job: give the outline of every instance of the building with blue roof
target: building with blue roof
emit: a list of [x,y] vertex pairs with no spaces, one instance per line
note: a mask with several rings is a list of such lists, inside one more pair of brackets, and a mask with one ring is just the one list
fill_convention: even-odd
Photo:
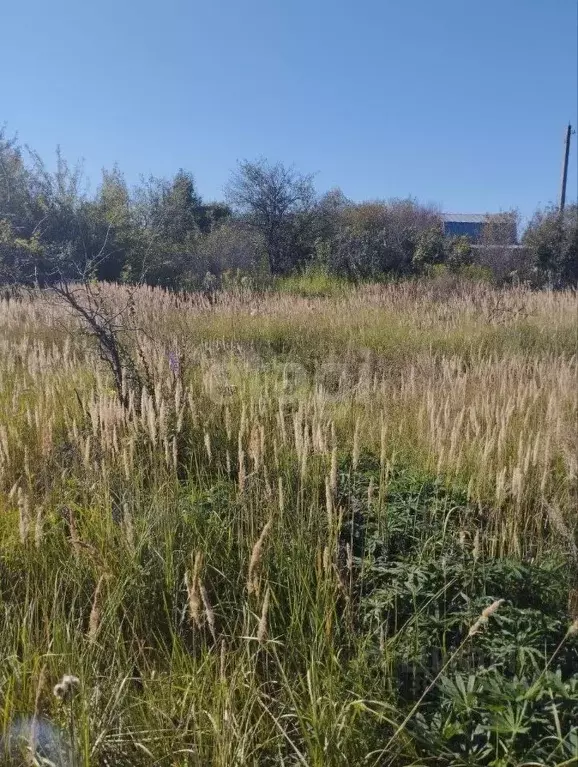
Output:
[[491,223],[493,232],[492,239],[499,240],[502,245],[513,245],[517,243],[517,229],[515,217],[510,214],[461,214],[447,213],[442,215],[444,233],[448,236],[466,236],[474,243],[480,243],[483,238],[485,227]]

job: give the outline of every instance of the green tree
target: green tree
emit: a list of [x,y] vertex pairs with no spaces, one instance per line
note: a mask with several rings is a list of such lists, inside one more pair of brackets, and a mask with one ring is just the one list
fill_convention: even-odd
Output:
[[8,137],[5,127],[0,127],[0,218],[10,223],[11,230],[16,236],[27,237],[32,236],[36,224],[33,206],[32,189],[33,185],[30,171],[24,160],[24,153],[18,142],[16,137]]
[[578,204],[573,204],[566,207],[563,213],[552,207],[536,212],[530,222],[523,236],[522,243],[530,250],[535,267],[544,279],[556,286],[575,285],[578,281]]
[[2,261],[4,276],[10,271],[12,280],[27,282],[34,280],[47,281],[62,273],[72,276],[77,265],[86,257],[85,248],[87,242],[78,216],[85,199],[82,192],[82,168],[78,166],[71,168],[57,149],[56,171],[49,171],[37,154],[29,150],[22,150],[15,138],[7,139],[5,131],[0,131],[0,218],[4,223],[2,230]]
[[100,279],[119,280],[125,271],[127,262],[138,248],[139,239],[134,220],[134,214],[127,184],[119,168],[115,165],[111,171],[103,169],[101,184],[97,192],[96,200],[85,206],[84,212],[87,228],[91,228],[94,240],[91,249],[95,257],[99,258],[98,275]]
[[232,217],[232,210],[227,204],[220,202],[212,202],[200,205],[196,212],[197,223],[202,234],[209,234],[218,227],[230,221]]
[[202,233],[201,226],[205,221],[207,213],[200,197],[196,191],[192,175],[180,169],[172,180],[151,177],[139,185],[134,194],[134,208],[135,224],[138,230],[138,240],[126,262],[125,277],[131,281],[142,275],[149,282],[177,288],[180,277],[188,271]]
[[200,232],[199,217],[201,215],[202,201],[196,190],[192,174],[180,169],[162,194],[161,203],[158,210],[159,218],[157,224],[165,237],[171,242],[177,244],[185,244],[196,238]]
[[26,283],[38,279],[39,267],[42,263],[43,253],[43,247],[40,242],[38,235],[34,233],[30,238],[16,236],[8,219],[0,219],[0,283]]
[[243,161],[232,175],[226,191],[226,196],[233,208],[246,222],[260,233],[264,240],[271,274],[283,273],[312,256],[314,249],[314,232],[316,196],[311,175],[304,175],[280,163],[272,164],[263,158],[253,162]]

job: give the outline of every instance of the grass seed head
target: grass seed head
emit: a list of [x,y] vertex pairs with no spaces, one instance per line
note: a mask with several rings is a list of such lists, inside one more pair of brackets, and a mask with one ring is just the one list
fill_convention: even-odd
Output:
[[267,623],[270,600],[270,589],[268,586],[263,601],[262,609],[257,632],[257,641],[261,644],[265,641],[267,634]]
[[187,589],[188,601],[188,608],[190,617],[195,627],[200,629],[202,620],[202,600],[200,588],[200,573],[202,566],[202,552],[197,552],[195,556],[192,572],[187,571],[185,574],[185,581]]
[[204,607],[208,625],[213,641],[217,644],[216,623],[215,614],[206,589],[203,583],[199,580],[199,586],[202,602]]
[[487,623],[489,618],[495,613],[505,601],[503,598],[495,601],[483,610],[478,618],[470,628],[468,633],[468,637],[471,637],[478,633],[483,626]]
[[94,641],[98,632],[101,623],[102,609],[102,592],[104,583],[107,575],[103,574],[100,577],[95,588],[89,620],[89,625],[87,635],[90,642]]
[[259,572],[263,555],[265,541],[271,529],[272,523],[270,519],[263,528],[259,537],[253,547],[248,569],[247,582],[247,590],[249,594],[258,593],[259,589]]

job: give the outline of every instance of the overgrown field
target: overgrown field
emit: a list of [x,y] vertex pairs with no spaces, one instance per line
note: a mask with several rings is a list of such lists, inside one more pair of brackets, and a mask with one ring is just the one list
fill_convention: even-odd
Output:
[[[462,285],[450,291],[426,282],[345,290],[331,297],[304,298],[286,293],[178,296],[142,287],[126,312],[126,289],[102,285],[98,299],[129,317],[132,330],[122,337],[148,386],[138,392],[125,380],[128,407],[122,406],[109,371],[76,317],[52,297],[36,295],[0,301],[0,734],[4,765],[239,765],[391,765],[578,765],[578,573],[576,343],[576,294]],[[66,673],[79,678],[72,695],[55,686]]]

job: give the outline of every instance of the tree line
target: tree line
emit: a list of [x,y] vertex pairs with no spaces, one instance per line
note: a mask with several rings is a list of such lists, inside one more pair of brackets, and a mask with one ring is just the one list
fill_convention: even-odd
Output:
[[130,188],[118,166],[103,171],[98,189],[89,195],[80,166],[71,166],[58,150],[55,170],[49,170],[37,153],[22,145],[3,128],[0,132],[0,283],[52,284],[56,282],[93,279],[133,283],[141,281],[174,289],[216,287],[231,279],[245,278],[257,283],[313,266],[353,281],[417,275],[439,268],[459,272],[484,267],[500,280],[518,279],[536,285],[548,284],[557,287],[575,283],[578,278],[578,207],[570,204],[562,214],[550,207],[537,212],[524,232],[521,249],[508,248],[489,218],[481,244],[473,245],[467,237],[445,237],[440,211],[411,199],[353,202],[338,188],[321,195],[315,189],[313,176],[265,159],[240,162],[231,175],[222,201],[204,201],[190,172],[179,169],[171,179],[148,177]]

